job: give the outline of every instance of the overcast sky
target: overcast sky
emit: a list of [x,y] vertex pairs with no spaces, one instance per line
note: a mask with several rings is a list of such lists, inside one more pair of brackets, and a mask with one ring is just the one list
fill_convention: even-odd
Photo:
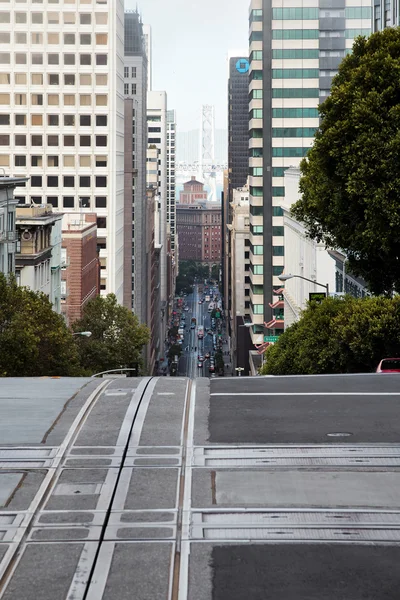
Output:
[[181,131],[199,128],[201,104],[215,104],[216,127],[227,129],[227,54],[231,50],[248,48],[248,11],[250,0],[125,0],[125,8],[129,10],[138,7],[143,17],[143,22],[152,26],[153,40],[153,90],[166,90],[168,97],[168,108],[176,108],[178,126]]

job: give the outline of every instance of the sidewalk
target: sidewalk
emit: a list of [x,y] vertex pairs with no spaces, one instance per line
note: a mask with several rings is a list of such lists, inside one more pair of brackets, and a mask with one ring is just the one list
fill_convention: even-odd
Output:
[[222,346],[223,357],[225,366],[225,370],[224,372],[225,376],[234,376],[235,374],[233,371],[233,366],[231,362],[230,349],[230,339],[228,336],[228,334],[226,322],[223,329],[223,336],[224,342]]

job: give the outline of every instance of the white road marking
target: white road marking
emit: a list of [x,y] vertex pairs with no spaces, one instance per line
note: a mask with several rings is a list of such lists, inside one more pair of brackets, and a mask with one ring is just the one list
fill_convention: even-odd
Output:
[[265,396],[379,396],[400,396],[400,392],[322,392],[270,392],[248,393],[238,393],[234,392],[226,393],[211,393],[210,396],[246,396],[250,397]]

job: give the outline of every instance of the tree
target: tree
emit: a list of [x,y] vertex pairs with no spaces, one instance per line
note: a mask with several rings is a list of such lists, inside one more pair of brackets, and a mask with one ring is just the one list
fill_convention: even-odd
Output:
[[299,321],[287,329],[280,337],[277,343],[267,349],[262,374],[284,375],[289,374],[319,374],[369,372],[374,371],[382,357],[399,356],[400,350],[400,296],[393,299],[382,297],[374,297],[359,299],[348,296],[344,298],[327,298],[320,304],[311,302]]
[[373,293],[390,295],[395,290],[400,292],[400,28],[388,28],[367,38],[357,37],[352,52],[340,63],[338,75],[334,78],[330,95],[319,107],[321,121],[313,146],[301,164],[300,190],[303,196],[292,208],[293,215],[307,226],[311,238],[324,242],[329,246],[343,249],[348,257],[350,271],[364,277]]
[[171,346],[168,352],[168,358],[172,361],[174,360],[175,356],[180,357],[182,353],[182,349],[180,344],[175,344]]
[[4,274],[0,273],[0,375],[13,377],[46,376],[78,376],[82,374],[79,364],[79,357],[75,341],[67,327],[62,316],[53,311],[51,302],[45,294],[35,292],[25,287],[19,287],[14,277],[6,278]]
[[115,294],[110,294],[106,296],[99,296],[88,302],[84,309],[82,318],[74,323],[73,327],[74,331],[91,331],[92,335],[89,339],[77,336],[81,363],[87,373],[92,375],[98,372],[121,368],[134,368],[138,376],[143,365],[142,354],[143,347],[148,343],[150,338],[149,329],[144,325],[140,324],[137,317],[128,309],[118,304]]

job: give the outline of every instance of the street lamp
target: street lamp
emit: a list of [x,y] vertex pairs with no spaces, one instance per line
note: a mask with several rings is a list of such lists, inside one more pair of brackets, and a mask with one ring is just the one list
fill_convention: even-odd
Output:
[[245,370],[243,367],[237,367],[234,369],[238,372],[238,376],[241,377],[241,372]]
[[84,331],[82,332],[78,332],[71,334],[74,336],[79,335],[77,336],[91,337],[92,333],[91,331]]
[[329,284],[322,284],[313,280],[300,275],[288,274],[283,274],[279,276],[278,275],[278,279],[283,282],[293,278],[299,278],[314,284],[315,285],[325,288],[327,293],[327,297],[329,297]]

